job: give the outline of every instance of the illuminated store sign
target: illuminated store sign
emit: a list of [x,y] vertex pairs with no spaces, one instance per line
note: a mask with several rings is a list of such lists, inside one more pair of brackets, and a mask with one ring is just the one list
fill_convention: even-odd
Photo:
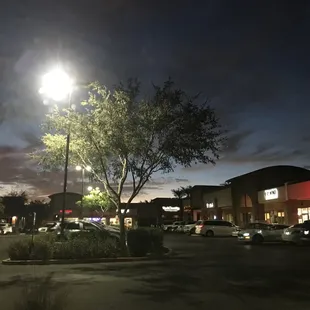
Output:
[[162,209],[166,212],[178,212],[180,209],[180,207],[174,206],[163,206]]
[[276,188],[272,188],[274,189],[269,189],[264,191],[264,194],[265,200],[269,200],[278,199],[279,195],[278,194],[278,189]]
[[206,203],[206,208],[213,208],[214,206],[214,204],[212,203]]

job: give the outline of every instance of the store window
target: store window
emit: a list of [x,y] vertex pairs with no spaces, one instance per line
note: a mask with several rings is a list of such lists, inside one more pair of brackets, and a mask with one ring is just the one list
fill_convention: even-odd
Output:
[[310,208],[308,207],[306,208],[298,208],[297,212],[298,216],[298,223],[303,223],[305,221],[310,220]]
[[275,210],[269,212],[265,212],[265,220],[267,223],[271,223],[284,224],[285,222],[285,212],[283,210],[277,211],[273,211]]

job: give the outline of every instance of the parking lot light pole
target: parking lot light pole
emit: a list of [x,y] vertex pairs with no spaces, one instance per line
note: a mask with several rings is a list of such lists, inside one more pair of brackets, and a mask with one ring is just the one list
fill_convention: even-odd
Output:
[[[42,86],[39,90],[39,93],[43,94],[55,101],[63,101],[67,100],[68,104],[69,112],[72,108],[71,101],[72,93],[74,84],[73,81],[65,71],[59,66],[53,70],[43,76],[42,81]],[[61,222],[61,234],[63,237],[64,227],[64,221],[66,206],[67,187],[68,171],[69,159],[70,137],[70,129],[69,129],[66,137],[65,158],[64,172],[63,195],[62,215]]]
[[84,190],[84,184],[85,174],[85,170],[89,172],[91,171],[91,167],[89,166],[76,166],[76,170],[79,171],[81,171],[82,181],[82,186],[81,191],[82,193],[81,208],[83,211],[83,206]]

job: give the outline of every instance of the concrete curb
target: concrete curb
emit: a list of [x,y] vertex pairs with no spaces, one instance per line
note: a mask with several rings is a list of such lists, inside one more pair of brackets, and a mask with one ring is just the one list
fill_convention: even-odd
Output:
[[12,260],[8,259],[2,260],[2,265],[51,265],[72,264],[76,264],[99,263],[104,263],[104,262],[108,263],[112,262],[116,263],[125,262],[129,262],[150,261],[155,260],[166,259],[172,256],[172,249],[164,247],[167,249],[167,253],[165,253],[161,256],[157,256],[137,257],[129,257],[107,258],[103,258],[81,259],[57,259],[42,261],[44,260]]

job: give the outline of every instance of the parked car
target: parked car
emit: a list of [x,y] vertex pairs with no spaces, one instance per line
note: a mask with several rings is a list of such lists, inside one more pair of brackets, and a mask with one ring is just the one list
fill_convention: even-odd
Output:
[[192,222],[189,222],[184,225],[183,230],[184,233],[191,235],[195,233],[195,227],[197,223],[196,221]]
[[58,227],[56,226],[60,225],[60,222],[48,222],[43,226],[38,228],[38,232],[40,233],[44,233],[53,231]]
[[282,236],[283,230],[289,227],[288,225],[274,224],[269,224],[257,222],[258,223],[251,223],[244,229],[238,232],[238,240],[243,242],[256,244],[260,244],[264,242],[281,242],[282,240]]
[[[79,220],[80,221],[65,221],[64,226],[64,233],[65,235],[69,235],[71,233],[83,231],[105,231],[109,233],[111,237],[114,237],[118,239],[120,238],[120,232],[114,229],[108,229],[104,226],[94,222],[91,222]],[[56,229],[59,234],[61,230],[61,225],[62,224],[58,225]]]
[[12,225],[8,223],[0,223],[0,233],[1,235],[5,235],[9,234],[13,232]]
[[164,231],[170,231],[170,232],[174,231],[180,226],[184,226],[185,224],[185,222],[183,221],[178,221],[174,222],[172,224],[164,225],[163,228]]
[[305,223],[296,224],[289,227],[285,229],[284,230],[282,234],[282,239],[284,242],[296,244],[301,244],[310,242],[309,234],[310,228],[310,222],[308,221],[303,222]]
[[221,220],[201,220],[196,223],[195,228],[195,232],[196,234],[208,237],[219,236],[232,236],[232,233],[237,230],[237,226],[230,222]]
[[238,237],[238,235],[241,230],[239,226],[235,226],[236,228],[237,229],[232,232],[232,237]]

